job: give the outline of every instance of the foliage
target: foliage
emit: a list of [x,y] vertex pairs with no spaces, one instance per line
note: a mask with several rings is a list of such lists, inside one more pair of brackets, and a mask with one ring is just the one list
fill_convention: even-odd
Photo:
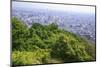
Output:
[[14,65],[18,65],[33,64],[37,64],[54,63],[59,63],[68,62],[85,61],[90,61],[95,60],[95,48],[94,44],[87,40],[70,32],[60,29],[59,28],[57,25],[58,24],[53,23],[48,25],[44,25],[37,23],[33,22],[32,26],[30,27],[29,27],[22,21],[14,17],[13,19],[12,17],[12,50],[13,48],[12,55],[12,60]]
[[14,59],[13,62],[13,64],[23,64],[21,65],[30,64],[42,64],[43,63],[47,61],[45,61],[43,62],[43,57],[44,59],[44,61],[47,57],[49,60],[49,54],[48,50],[38,49],[40,50],[32,51],[34,52],[22,51],[14,51],[12,54],[12,59]]
[[85,48],[82,44],[78,44],[78,42],[74,40],[68,41],[66,37],[62,36],[58,39],[60,40],[56,40],[58,41],[53,45],[51,55],[53,58],[61,58],[61,59],[65,61],[63,62],[72,62],[81,61],[85,61],[88,60],[86,61],[91,60],[94,59],[88,54],[87,53],[85,50]]

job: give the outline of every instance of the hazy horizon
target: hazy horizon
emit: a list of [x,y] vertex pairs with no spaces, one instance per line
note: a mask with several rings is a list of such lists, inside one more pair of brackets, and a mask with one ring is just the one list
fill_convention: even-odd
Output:
[[[13,1],[12,4],[13,5],[12,8],[19,7],[17,8],[30,9],[35,9],[33,8],[39,9],[51,10],[56,11],[68,11],[71,12],[69,11],[74,12],[84,13],[95,14],[95,7],[91,6],[85,6],[73,5],[69,5],[57,4],[53,4],[41,3],[37,3],[31,2],[33,3],[27,2],[17,2]],[[37,7],[38,7],[39,8],[37,8]]]

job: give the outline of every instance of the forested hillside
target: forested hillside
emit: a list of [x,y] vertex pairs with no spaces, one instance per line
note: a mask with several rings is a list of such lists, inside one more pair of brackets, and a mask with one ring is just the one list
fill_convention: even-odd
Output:
[[33,22],[32,26],[30,27],[29,27],[22,21],[14,17],[12,19],[12,59],[13,65],[19,65],[34,64],[38,64],[55,63],[62,63],[69,62],[86,61],[91,61],[95,60],[95,45],[83,38],[70,32],[64,30],[59,28],[57,24],[53,23],[52,23],[48,25],[44,25],[37,23]]

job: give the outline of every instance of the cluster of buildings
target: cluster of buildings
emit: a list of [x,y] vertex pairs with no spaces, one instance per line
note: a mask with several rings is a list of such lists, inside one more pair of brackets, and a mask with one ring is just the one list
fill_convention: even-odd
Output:
[[84,18],[83,19],[76,16],[74,16],[75,18],[74,17],[73,19],[73,15],[71,19],[71,16],[69,20],[67,17],[69,16],[60,17],[60,15],[56,16],[58,15],[54,16],[56,15],[52,16],[54,15],[45,14],[44,12],[44,14],[40,13],[42,14],[30,12],[25,12],[13,11],[12,13],[12,17],[14,17],[14,16],[18,18],[24,22],[25,22],[26,25],[31,26],[33,22],[34,23],[49,24],[54,23],[52,22],[57,23],[60,28],[65,28],[63,29],[68,30],[74,33],[79,35],[84,36],[90,40],[95,42],[95,35],[96,37],[95,28],[95,21],[91,22],[93,21],[90,22],[89,20],[84,20],[86,21],[83,20]]

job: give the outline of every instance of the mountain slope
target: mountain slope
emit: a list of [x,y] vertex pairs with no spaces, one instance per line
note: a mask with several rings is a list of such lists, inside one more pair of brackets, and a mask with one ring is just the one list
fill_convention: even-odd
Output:
[[23,22],[18,19],[14,17],[13,19],[12,17],[12,51],[13,49],[12,54],[12,60],[14,65],[18,65],[33,64],[38,64],[53,63],[57,63],[72,62],[87,61],[91,61],[95,60],[95,45],[94,45],[81,37],[76,35],[72,33],[58,28],[57,24],[53,23],[48,25],[42,25],[38,23],[33,23],[31,27],[30,28],[25,25],[24,22]]

